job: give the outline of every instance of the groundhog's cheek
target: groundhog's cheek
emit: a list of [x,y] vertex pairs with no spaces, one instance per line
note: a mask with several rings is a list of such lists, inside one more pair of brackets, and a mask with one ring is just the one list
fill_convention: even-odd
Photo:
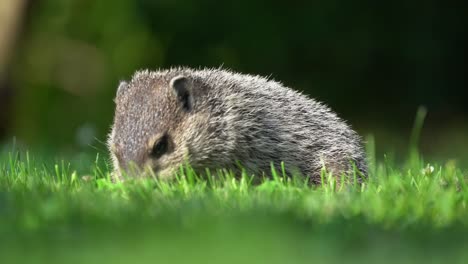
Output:
[[144,171],[153,170],[157,170],[157,164],[155,164],[155,162],[149,159],[147,160],[142,164],[142,168]]
[[176,171],[172,168],[168,168],[166,169],[162,170],[156,174],[159,179],[167,180],[174,179]]

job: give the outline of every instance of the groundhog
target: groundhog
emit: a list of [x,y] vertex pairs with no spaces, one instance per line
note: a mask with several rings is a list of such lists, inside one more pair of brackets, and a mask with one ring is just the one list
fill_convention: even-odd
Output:
[[121,178],[121,170],[128,172],[129,164],[134,164],[140,173],[132,173],[133,178],[151,174],[163,179],[172,178],[182,165],[189,164],[197,172],[203,173],[207,170],[228,169],[235,173],[242,169],[250,175],[271,175],[271,165],[280,173],[284,167],[288,175],[299,174],[309,177],[312,183],[320,183],[323,169],[338,177],[357,173],[358,177],[364,177],[367,172],[365,157],[359,136],[329,108],[321,103],[268,78],[237,73],[223,69],[205,69],[174,68],[166,70],[151,71],[145,70],[136,72],[130,82],[120,82],[115,100],[116,106],[114,121],[108,142],[115,169],[114,177]]

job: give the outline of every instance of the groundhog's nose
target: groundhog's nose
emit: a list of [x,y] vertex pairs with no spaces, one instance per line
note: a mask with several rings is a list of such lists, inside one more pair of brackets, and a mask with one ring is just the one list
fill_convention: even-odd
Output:
[[116,152],[116,155],[118,163],[120,168],[126,170],[135,170],[143,166],[145,162],[145,153],[142,151],[138,152],[134,151],[127,151],[125,152]]

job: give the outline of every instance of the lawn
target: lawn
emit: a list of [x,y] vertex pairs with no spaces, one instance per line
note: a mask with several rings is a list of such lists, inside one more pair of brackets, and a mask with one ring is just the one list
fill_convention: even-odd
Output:
[[228,173],[219,179],[201,180],[188,168],[183,168],[174,182],[165,182],[151,180],[112,183],[109,179],[109,170],[104,159],[99,156],[92,162],[83,166],[67,161],[45,161],[38,155],[7,151],[0,155],[0,251],[1,263],[202,263],[456,263],[468,263],[468,174],[451,161],[438,164],[427,164],[414,151],[406,163],[397,165],[385,157],[377,161],[370,150],[370,177],[362,184],[353,183],[337,185],[331,180],[320,186],[308,186],[302,179],[285,177],[280,173],[258,185],[251,184],[249,175],[237,180]]

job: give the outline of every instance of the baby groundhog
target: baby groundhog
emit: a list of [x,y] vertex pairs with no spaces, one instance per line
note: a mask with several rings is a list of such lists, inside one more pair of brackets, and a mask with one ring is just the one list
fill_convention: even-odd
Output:
[[172,178],[182,165],[189,164],[197,173],[224,168],[238,173],[241,165],[249,174],[262,175],[271,175],[271,163],[280,173],[282,161],[288,175],[299,173],[310,178],[312,183],[320,183],[322,168],[339,177],[353,173],[356,167],[359,177],[366,175],[367,167],[359,136],[342,120],[326,106],[279,83],[262,77],[236,73],[220,69],[206,69],[174,68],[169,70],[151,71],[138,71],[130,82],[120,82],[116,97],[116,108],[113,127],[108,142],[115,169],[114,178],[121,178],[121,170],[128,172],[130,163],[138,172],[130,175],[139,178],[149,174],[143,172],[151,169],[158,178]]

